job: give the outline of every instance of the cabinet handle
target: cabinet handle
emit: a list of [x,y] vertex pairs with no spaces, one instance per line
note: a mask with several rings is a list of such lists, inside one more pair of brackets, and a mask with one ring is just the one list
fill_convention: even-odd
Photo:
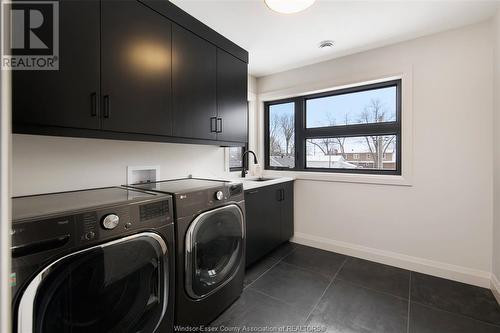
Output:
[[212,133],[217,132],[217,118],[215,117],[211,117],[210,120],[210,132]]
[[279,189],[278,191],[277,189],[277,200],[281,202],[282,201],[284,201],[284,191],[283,189]]
[[95,92],[91,94],[91,115],[92,117],[96,117],[97,115],[97,92],[96,94]]
[[[217,133],[222,133],[223,129],[223,122],[222,118],[217,118]],[[220,123],[220,127],[219,125]]]
[[104,108],[103,111],[103,117],[105,118],[109,118],[110,116],[110,97],[109,95],[105,95],[103,99]]

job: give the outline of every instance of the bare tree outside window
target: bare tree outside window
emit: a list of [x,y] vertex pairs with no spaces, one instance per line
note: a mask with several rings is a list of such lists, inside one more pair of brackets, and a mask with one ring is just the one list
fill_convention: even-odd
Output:
[[295,125],[294,122],[294,115],[292,114],[282,114],[279,120],[279,127],[280,127],[284,137],[285,141],[285,153],[288,157],[289,156],[293,154],[294,146],[291,142],[291,141],[294,136]]
[[270,106],[269,115],[269,143],[270,165],[276,167],[291,168],[295,168],[295,116],[294,103],[285,103]]
[[277,114],[273,114],[272,118],[270,121],[270,151],[273,156],[276,155],[281,155],[281,149],[279,137],[279,121],[278,116]]
[[[367,147],[371,154],[374,161],[374,169],[380,169],[384,168],[383,163],[384,161],[383,157],[386,153],[388,148],[391,147],[395,140],[395,136],[367,136],[365,138]],[[372,99],[369,105],[366,106],[361,116],[361,122],[368,124],[371,123],[381,123],[395,120],[391,113],[387,111],[380,99]]]

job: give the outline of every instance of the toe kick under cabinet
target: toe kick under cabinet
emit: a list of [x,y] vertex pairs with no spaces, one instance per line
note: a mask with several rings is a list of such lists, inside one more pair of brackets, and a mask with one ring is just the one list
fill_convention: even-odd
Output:
[[13,95],[13,131],[17,133],[133,140],[231,145],[247,142],[247,74],[248,52],[238,46],[166,0],[59,0],[58,5],[58,70],[16,70],[12,71]]
[[248,266],[254,263],[284,242],[288,241],[293,235],[294,229],[293,208],[293,181],[251,189],[245,191],[246,227],[246,265]]

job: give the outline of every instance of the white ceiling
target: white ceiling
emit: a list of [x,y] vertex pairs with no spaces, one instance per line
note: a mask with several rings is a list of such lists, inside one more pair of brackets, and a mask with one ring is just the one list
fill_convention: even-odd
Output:
[[[170,1],[250,52],[249,72],[258,77],[394,43],[486,20],[494,14],[500,3],[496,1],[349,1],[317,0],[315,4],[303,12],[295,14],[285,15],[270,11],[262,0],[172,0]],[[335,47],[327,50],[318,48],[319,41],[328,39],[335,40]]]

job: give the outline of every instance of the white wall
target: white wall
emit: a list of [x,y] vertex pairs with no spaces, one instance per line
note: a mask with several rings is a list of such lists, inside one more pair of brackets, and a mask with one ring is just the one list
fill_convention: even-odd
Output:
[[197,176],[220,176],[224,171],[224,148],[213,146],[107,140],[24,135],[15,134],[13,138],[13,196],[98,187],[126,184],[127,180],[127,166],[151,166],[160,165],[161,179],[184,177],[190,174]]
[[256,94],[257,92],[257,81],[256,77],[252,76],[253,75],[248,75],[248,89],[249,95]]
[[492,66],[493,60],[490,22],[471,26],[276,74],[257,79],[260,96],[279,91],[290,91],[297,87],[309,86],[318,89],[318,82],[332,81],[338,78],[360,77],[366,72],[367,78],[385,68],[390,75],[393,68],[412,68],[413,150],[412,186],[398,186],[303,180],[296,180],[295,191],[295,236],[296,241],[479,285],[489,286],[492,258],[493,186],[493,111]]
[[500,223],[500,9],[499,9],[492,25],[494,31],[495,45],[495,52],[494,57],[495,61],[494,66],[494,95],[495,99],[494,108],[495,106],[494,115],[494,159],[494,215],[493,264],[494,284],[500,296]]

